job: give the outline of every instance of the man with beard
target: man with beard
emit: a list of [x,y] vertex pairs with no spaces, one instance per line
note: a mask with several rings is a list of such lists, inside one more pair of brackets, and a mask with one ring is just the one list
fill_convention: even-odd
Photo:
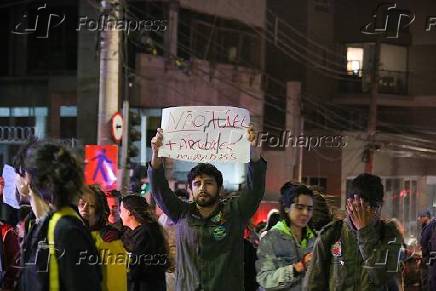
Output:
[[251,150],[251,160],[248,166],[247,189],[238,196],[224,203],[220,199],[220,193],[223,187],[223,178],[220,171],[210,164],[201,163],[191,169],[188,175],[189,190],[193,198],[193,202],[189,203],[178,199],[169,188],[158,152],[163,140],[163,132],[160,128],[152,141],[152,158],[151,165],[148,169],[148,174],[151,184],[151,191],[158,205],[176,225],[176,247],[177,251],[176,264],[176,289],[181,291],[190,290],[233,290],[237,291],[244,290],[243,243],[243,231],[247,223],[256,210],[264,194],[265,186],[266,162],[260,156],[260,148],[254,147],[255,141],[255,132],[251,126],[248,130],[248,139],[252,145]]

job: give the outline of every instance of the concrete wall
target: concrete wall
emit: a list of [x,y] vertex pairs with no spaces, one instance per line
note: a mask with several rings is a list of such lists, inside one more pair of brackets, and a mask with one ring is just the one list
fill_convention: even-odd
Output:
[[240,0],[236,1],[218,0],[179,0],[182,7],[194,10],[200,12],[212,15],[217,15],[225,18],[238,20],[247,24],[259,27],[264,27],[265,23],[265,16],[266,0]]
[[[152,108],[159,108],[175,106],[209,105],[238,106],[248,109],[255,118],[260,118],[263,114],[263,94],[260,87],[261,80],[260,75],[254,71],[239,67],[236,69],[230,65],[217,65],[213,68],[207,61],[197,60],[193,61],[192,69],[189,75],[173,67],[167,67],[164,59],[160,57],[155,57],[148,55],[142,54],[137,56],[137,73],[140,77],[137,80],[135,91],[137,92],[132,101],[132,106]],[[242,92],[237,88],[243,88]]]

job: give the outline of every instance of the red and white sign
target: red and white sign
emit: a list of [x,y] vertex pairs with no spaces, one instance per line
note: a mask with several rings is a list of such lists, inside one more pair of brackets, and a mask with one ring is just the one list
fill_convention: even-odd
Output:
[[92,184],[99,184],[103,191],[108,191],[112,190],[117,189],[118,183],[117,179],[118,171],[118,145],[85,145],[85,183],[89,185]]
[[122,115],[118,112],[114,114],[111,119],[111,123],[112,137],[114,141],[118,143],[119,142],[121,141],[123,132],[123,119]]

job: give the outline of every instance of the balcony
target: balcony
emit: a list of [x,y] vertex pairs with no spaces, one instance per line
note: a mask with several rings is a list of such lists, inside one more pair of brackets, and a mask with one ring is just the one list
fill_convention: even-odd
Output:
[[0,126],[0,143],[5,144],[22,144],[26,142],[30,137],[35,136],[35,127],[28,127],[30,126],[23,127],[17,126]]
[[[408,93],[408,72],[400,71],[395,71],[379,70],[379,82],[378,93],[384,94],[407,95]],[[339,81],[339,89],[340,93],[346,94],[361,93],[370,93],[371,89],[371,77],[370,72],[366,71],[358,70],[360,71],[348,71],[346,76],[344,78],[346,79]]]

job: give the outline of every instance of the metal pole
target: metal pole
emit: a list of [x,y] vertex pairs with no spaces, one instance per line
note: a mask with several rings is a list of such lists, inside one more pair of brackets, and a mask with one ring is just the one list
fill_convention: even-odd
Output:
[[129,123],[129,101],[124,99],[123,104],[122,112],[123,120],[123,133],[122,137],[121,158],[121,170],[119,176],[121,182],[119,186],[119,190],[124,196],[128,191],[129,179],[127,162],[128,150],[128,135],[129,129],[128,131]]
[[379,67],[380,45],[380,40],[377,38],[375,45],[374,52],[374,62],[372,72],[371,96],[369,112],[368,128],[367,135],[368,144],[366,149],[367,153],[367,159],[365,163],[365,173],[373,174],[373,170],[375,143],[374,145],[377,123],[377,107],[379,76]]

